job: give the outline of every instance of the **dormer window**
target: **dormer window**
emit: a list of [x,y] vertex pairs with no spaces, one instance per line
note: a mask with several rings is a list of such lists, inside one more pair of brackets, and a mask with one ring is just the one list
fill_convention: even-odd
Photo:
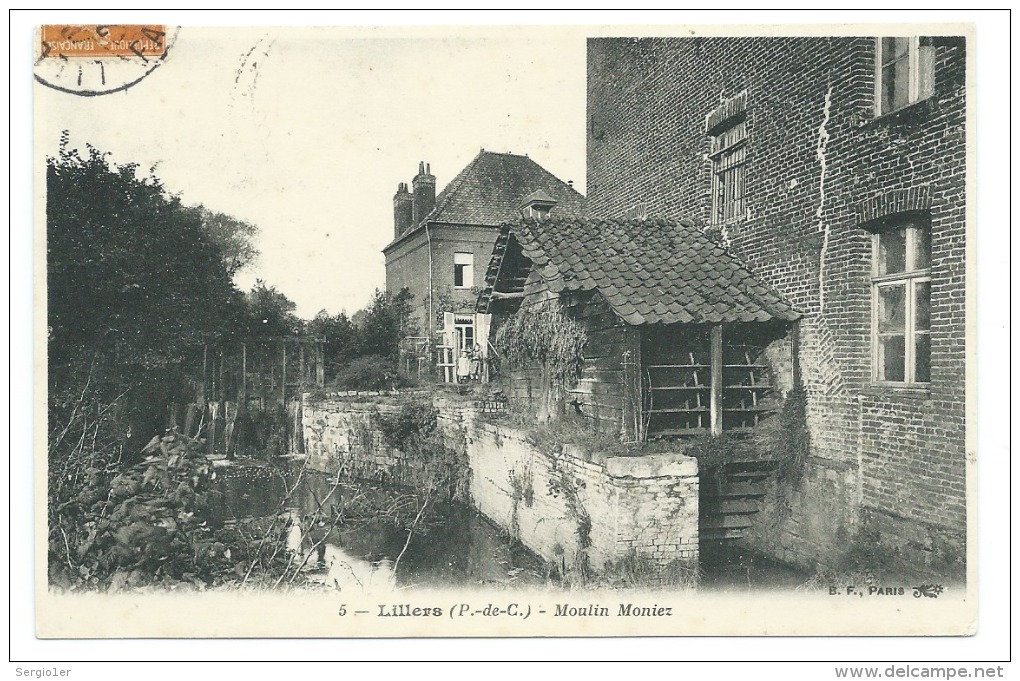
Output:
[[531,205],[524,210],[524,217],[528,218],[532,218],[536,220],[542,220],[548,217],[551,207],[549,206]]
[[523,198],[521,205],[521,213],[524,218],[531,218],[540,221],[546,219],[557,202],[553,197],[543,190],[538,190]]

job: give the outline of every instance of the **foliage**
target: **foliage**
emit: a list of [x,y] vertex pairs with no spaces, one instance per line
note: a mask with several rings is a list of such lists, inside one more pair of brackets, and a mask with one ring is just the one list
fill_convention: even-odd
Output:
[[373,414],[373,425],[380,431],[387,446],[400,450],[405,450],[413,446],[418,442],[432,437],[438,426],[438,410],[432,405],[431,401],[419,399],[409,399],[403,401],[398,411],[393,414],[378,412]]
[[445,313],[457,310],[452,288],[449,286],[438,286],[433,287],[432,298],[433,329],[443,329],[445,322]]
[[247,455],[270,459],[276,456],[284,456],[287,452],[287,437],[289,420],[286,407],[281,404],[273,404],[261,409],[244,409],[243,420],[235,432],[244,438],[239,444],[239,449]]
[[687,439],[682,443],[687,454],[697,458],[703,469],[720,468],[730,463],[756,461],[776,463],[779,475],[790,480],[797,480],[809,453],[810,442],[806,420],[806,396],[802,389],[789,392],[778,412],[755,427],[746,438],[725,431],[719,435],[710,435]]
[[517,419],[517,425],[527,428],[529,441],[541,452],[557,451],[565,444],[576,448],[584,459],[590,461],[598,461],[610,456],[639,456],[650,453],[659,453],[670,450],[671,446],[657,440],[641,442],[623,442],[615,433],[605,430],[599,429],[594,421],[574,414],[567,414],[560,418],[546,422],[537,423],[527,415]]
[[145,460],[121,469],[113,461],[103,461],[102,453],[84,442],[77,453],[91,457],[91,464],[73,487],[54,485],[50,514],[50,582],[71,589],[94,588],[111,589],[183,582],[204,586],[214,583],[216,576],[234,568],[229,547],[216,536],[210,524],[216,491],[212,481],[215,475],[198,442],[174,433],[155,438],[144,448]]
[[259,278],[253,287],[245,296],[246,310],[245,338],[252,339],[298,335],[301,330],[301,322],[293,313],[297,305],[274,286],[269,286]]
[[398,377],[397,365],[402,337],[418,333],[411,319],[411,302],[413,297],[406,288],[395,294],[376,290],[373,299],[366,307],[349,318],[344,311],[333,317],[323,310],[306,326],[307,333],[325,340],[326,380],[340,388],[374,390],[394,388],[402,382]]
[[311,336],[324,339],[325,375],[327,381],[331,380],[336,377],[343,367],[349,363],[358,353],[358,338],[357,329],[345,312],[341,312],[336,315],[331,315],[325,310],[321,310],[306,326],[306,332]]
[[765,458],[760,451],[752,447],[747,439],[724,431],[718,435],[703,435],[684,440],[682,445],[687,455],[698,459],[700,469],[714,469],[732,463]]
[[151,440],[139,457],[127,457],[111,416],[118,405],[103,403],[86,390],[76,400],[70,421],[55,425],[50,437],[48,468],[48,571],[50,587],[71,590],[115,590],[150,587],[195,588],[270,580],[285,572],[290,560],[284,548],[289,523],[282,501],[277,513],[258,518],[239,519],[228,525],[220,525],[217,515],[227,502],[221,491],[223,481],[204,454],[204,443],[172,431]]
[[627,555],[616,561],[608,563],[596,574],[587,575],[586,586],[597,588],[660,588],[673,590],[680,589],[696,589],[701,579],[701,570],[697,560],[687,560],[677,559],[664,566],[659,566],[650,558],[639,555],[632,549]]
[[340,369],[337,374],[334,382],[337,387],[354,390],[381,390],[393,388],[398,380],[395,360],[377,356],[362,356],[351,361],[347,366]]
[[393,388],[399,382],[397,370],[401,341],[405,336],[418,334],[410,315],[412,296],[406,288],[395,294],[376,290],[373,299],[367,306],[349,318],[344,311],[332,317],[323,309],[306,327],[306,333],[324,339],[325,367],[326,381],[340,388],[374,390]]
[[398,411],[393,413],[373,412],[370,425],[380,433],[386,446],[402,452],[401,464],[406,470],[398,472],[398,479],[407,481],[413,480],[414,486],[428,498],[437,497],[451,499],[463,497],[466,490],[468,468],[466,451],[462,447],[448,446],[438,426],[438,411],[429,399],[409,398],[403,401]]
[[220,252],[223,265],[229,276],[233,276],[253,263],[259,257],[259,252],[253,243],[258,233],[258,227],[251,223],[208,209],[203,206],[196,206],[187,210],[196,214],[208,239]]
[[583,352],[587,339],[584,327],[565,313],[561,305],[554,301],[530,306],[523,306],[501,324],[496,333],[494,344],[500,357],[512,367],[525,367],[536,363],[550,366],[553,377],[568,383],[573,383],[579,374],[583,363]]
[[546,458],[548,466],[548,477],[546,481],[546,494],[553,499],[562,499],[566,509],[566,517],[574,522],[578,549],[572,570],[585,574],[591,572],[586,551],[592,544],[591,537],[592,523],[591,518],[582,500],[580,491],[586,488],[586,481],[581,477],[577,476],[570,466],[564,466],[565,453],[563,448],[571,441],[558,438],[557,435],[570,420],[564,420],[542,425],[528,432],[528,442]]
[[[67,147],[66,132],[57,158],[47,158],[47,277],[49,390],[53,422],[66,422],[75,396],[88,381],[90,390],[106,405],[118,401],[119,416],[133,423],[134,431],[154,432],[168,402],[187,390],[187,380],[180,368],[202,344],[226,334],[242,308],[241,296],[233,286],[221,252],[206,231],[198,214],[168,193],[157,177],[138,177],[136,164],[115,165],[92,146],[85,158]],[[120,398],[127,390],[137,392],[125,400]]]
[[761,457],[779,462],[781,475],[791,479],[798,479],[810,452],[810,437],[807,425],[806,412],[806,392],[800,388],[788,393],[778,413],[765,420],[751,432],[749,442]]
[[372,302],[365,308],[364,313],[357,322],[357,355],[362,356],[374,355],[395,360],[399,357],[400,340],[405,336],[418,334],[410,319],[413,295],[405,288],[395,294],[376,290]]
[[511,497],[514,503],[515,510],[518,503],[522,500],[528,508],[532,507],[534,503],[534,477],[530,464],[525,464],[520,472],[514,469],[510,469],[508,473],[508,479],[511,489]]

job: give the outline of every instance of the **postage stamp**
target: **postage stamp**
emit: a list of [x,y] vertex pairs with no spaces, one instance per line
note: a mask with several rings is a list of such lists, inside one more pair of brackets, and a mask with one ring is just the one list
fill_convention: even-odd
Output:
[[162,64],[176,33],[175,29],[169,32],[164,25],[42,25],[38,31],[35,77],[38,82],[58,90],[83,96],[95,96],[122,91],[138,83]]
[[38,205],[38,338],[47,360],[37,377],[36,629],[39,637],[483,637],[741,635],[969,635],[976,623],[973,232],[973,26],[964,23],[856,26],[425,28],[209,28],[150,25],[49,25],[38,28],[34,84]]

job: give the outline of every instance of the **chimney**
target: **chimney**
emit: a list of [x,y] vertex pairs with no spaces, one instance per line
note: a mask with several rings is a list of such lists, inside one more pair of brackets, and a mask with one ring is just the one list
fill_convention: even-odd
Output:
[[409,191],[406,183],[399,183],[397,191],[393,198],[394,218],[394,238],[398,238],[404,233],[410,229],[413,223],[413,196]]
[[413,226],[417,227],[432,210],[435,206],[436,194],[436,184],[435,177],[431,175],[429,165],[422,162],[419,165],[418,174],[412,179],[413,203]]

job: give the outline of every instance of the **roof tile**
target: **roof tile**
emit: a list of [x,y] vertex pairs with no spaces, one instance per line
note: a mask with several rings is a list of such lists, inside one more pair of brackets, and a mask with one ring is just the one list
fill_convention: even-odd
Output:
[[431,222],[496,226],[519,219],[521,205],[526,198],[538,195],[544,200],[552,199],[556,202],[552,215],[565,215],[584,214],[585,198],[565,182],[556,177],[526,156],[490,152],[482,150],[437,196],[435,208],[424,220]]
[[762,283],[734,256],[711,241],[699,230],[684,223],[667,220],[603,220],[578,217],[556,217],[539,222],[527,220],[504,225],[520,242],[523,252],[551,279],[550,288],[558,292],[566,286],[573,290],[598,290],[619,316],[629,324],[761,321],[770,319],[795,320],[800,315],[783,297]]

